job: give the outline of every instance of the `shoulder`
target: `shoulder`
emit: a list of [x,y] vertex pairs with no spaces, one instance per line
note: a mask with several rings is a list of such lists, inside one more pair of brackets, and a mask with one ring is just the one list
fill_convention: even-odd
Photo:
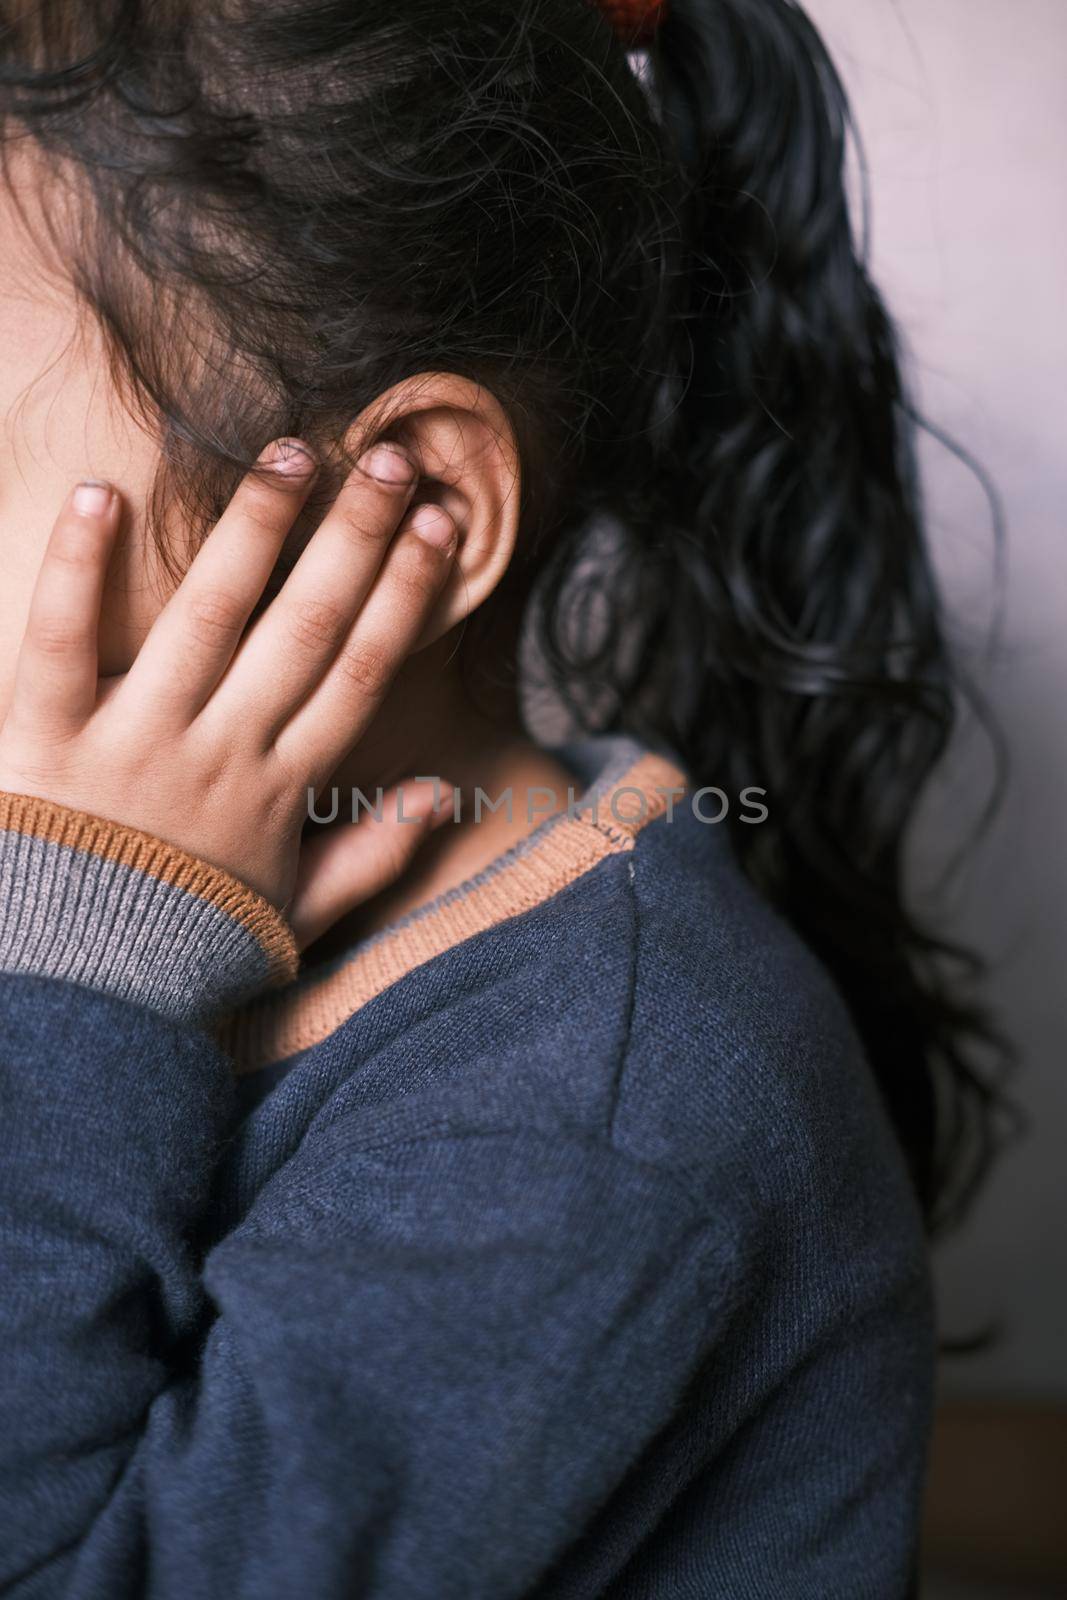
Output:
[[611,1142],[631,1157],[669,1170],[699,1196],[707,1214],[733,1219],[755,1249],[759,1238],[805,1240],[852,1279],[852,1256],[862,1258],[877,1279],[890,1269],[909,1278],[922,1274],[925,1251],[921,1223],[901,1149],[845,1002],[824,966],[795,931],[760,895],[739,866],[725,829],[700,822],[687,804],[643,830],[634,847],[628,877],[633,910],[632,988],[625,1050],[617,1068],[610,1121]]
[[900,1154],[846,1008],[822,966],[741,873],[726,834],[681,806],[642,825],[625,847],[609,850],[547,898],[469,938],[382,992],[305,1058],[265,1105],[260,1133],[276,1155],[278,1121],[302,1131],[289,1173],[290,1188],[341,1211],[393,1194],[411,1214],[477,1239],[483,1228],[550,1230],[564,1253],[586,1252],[600,1236],[624,1254],[628,1229],[687,1253],[692,1246],[727,1279],[770,1271],[798,1308],[812,1308],[812,1278],[833,1286],[817,1303],[829,1314],[885,1297],[885,1285],[918,1283],[924,1258],[921,1230]]
[[[841,1154],[888,1172],[899,1158],[847,1010],[824,969],[795,933],[756,892],[737,864],[725,827],[701,819],[688,795],[656,808],[657,791],[678,769],[647,755],[607,770],[608,803],[595,821],[563,819],[454,904],[449,902],[344,968],[338,983],[372,963],[387,976],[398,938],[418,946],[419,964],[354,1011],[315,1051],[314,1071],[297,1073],[291,1090],[330,1083],[333,1112],[350,1105],[363,1132],[374,1139],[401,1137],[412,1127],[475,1133],[524,1127],[536,1138],[575,1137],[672,1176],[719,1212],[722,1186],[744,1184],[754,1175],[828,1171]],[[435,956],[427,933],[439,920],[455,942]],[[321,1008],[324,984],[309,995]]]
[[[665,814],[651,815],[631,832],[606,809],[597,825],[609,842],[602,857],[524,915],[509,918],[462,946],[396,1001],[412,1006],[408,1060],[424,1060],[423,1035],[434,1036],[433,1086],[481,1127],[504,1119],[552,1135],[555,1130],[607,1143],[615,1153],[673,1176],[719,1212],[725,1186],[733,1198],[754,1174],[787,1182],[848,1160],[898,1179],[899,1156],[863,1052],[843,1000],[822,964],[750,883],[738,864],[725,827],[701,820],[687,795]],[[442,998],[451,1024],[447,1047],[440,1046]],[[424,1024],[423,1000],[434,996],[434,1009]]]
[[829,1096],[840,1097],[847,1082],[866,1090],[874,1084],[843,998],[823,965],[791,926],[761,896],[740,868],[724,827],[701,821],[686,799],[673,814],[644,829],[635,843],[628,879],[633,902],[634,974],[626,1069],[620,1084],[616,1126],[632,1113],[649,1114],[657,1097],[665,1093],[685,1102],[689,1119],[705,1107],[720,1119],[745,1116],[746,1108],[768,1114],[776,1103],[801,1118]]

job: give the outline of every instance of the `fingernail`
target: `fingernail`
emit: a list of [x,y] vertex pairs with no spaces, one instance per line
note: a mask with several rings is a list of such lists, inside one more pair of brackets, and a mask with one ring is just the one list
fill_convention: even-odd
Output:
[[103,481],[89,479],[79,483],[73,493],[72,502],[74,510],[80,514],[88,516],[99,516],[106,512],[110,504],[112,492],[110,485]]
[[285,476],[297,477],[309,475],[319,464],[310,448],[302,441],[292,438],[284,438],[272,442],[260,456],[260,463]]
[[452,518],[444,508],[436,504],[426,503],[416,508],[407,526],[410,531],[415,533],[426,542],[442,550],[448,550],[454,547],[456,540],[456,529]]
[[412,482],[415,477],[415,468],[409,457],[397,446],[381,442],[365,453],[357,462],[361,471],[380,481],[397,486]]

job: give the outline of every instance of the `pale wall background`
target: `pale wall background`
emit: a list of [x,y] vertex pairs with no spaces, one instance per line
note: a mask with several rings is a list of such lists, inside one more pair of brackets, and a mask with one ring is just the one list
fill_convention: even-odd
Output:
[[[1067,307],[1067,0],[809,0],[807,9],[827,40],[850,91],[869,159],[873,215],[873,267],[912,351],[919,399],[925,412],[978,456],[997,483],[1007,512],[1009,564],[1004,640],[998,662],[978,665],[978,677],[1009,739],[1013,785],[1000,820],[951,892],[952,923],[994,963],[991,991],[1022,1051],[1016,1089],[1031,1122],[1030,1136],[1006,1161],[966,1231],[941,1252],[939,1270],[946,1332],[965,1332],[993,1318],[1005,1325],[993,1351],[945,1365],[944,1384],[950,1392],[1067,1399],[1067,449]],[[990,543],[988,512],[972,480],[950,457],[935,448],[923,453],[937,553],[962,633],[979,644],[989,619]],[[983,769],[975,740],[965,740],[921,833],[920,858],[936,857],[972,818]]]

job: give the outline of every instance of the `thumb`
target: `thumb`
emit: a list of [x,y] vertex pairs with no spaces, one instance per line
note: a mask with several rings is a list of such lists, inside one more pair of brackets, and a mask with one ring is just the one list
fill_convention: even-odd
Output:
[[369,813],[355,823],[333,827],[319,837],[310,839],[301,848],[296,886],[286,914],[299,949],[304,949],[347,913],[399,879],[432,831],[452,818],[455,792],[447,783],[405,781],[383,794],[379,817]]

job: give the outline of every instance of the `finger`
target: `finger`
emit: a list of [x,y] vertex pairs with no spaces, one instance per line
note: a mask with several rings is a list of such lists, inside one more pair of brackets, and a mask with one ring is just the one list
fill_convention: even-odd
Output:
[[312,773],[312,781],[325,781],[363,733],[381,705],[393,677],[415,647],[452,568],[457,533],[450,514],[437,504],[422,504],[409,513],[396,536],[376,582],[342,646],[317,688],[278,734],[274,747],[285,765]]
[[409,780],[383,795],[378,817],[368,814],[357,823],[340,825],[304,844],[301,852],[297,883],[287,914],[299,948],[304,950],[345,914],[389,886],[401,876],[432,831],[451,820],[455,792],[447,785]]
[[329,512],[295,564],[279,594],[249,632],[223,693],[245,699],[254,694],[258,714],[273,735],[315,688],[341,647],[371,586],[410,499],[416,480],[415,466],[399,446],[382,443],[370,450],[351,471]]
[[242,480],[222,516],[197,553],[184,578],[155,621],[127,677],[126,695],[148,696],[154,704],[191,719],[201,709],[224,674],[313,483],[318,463],[303,441],[282,438],[266,448],[253,471]]
[[108,483],[86,479],[71,492],[53,527],[34,589],[26,629],[17,664],[13,708],[57,731],[82,725],[96,705],[99,617],[106,573],[116,538],[120,507],[119,497]]

